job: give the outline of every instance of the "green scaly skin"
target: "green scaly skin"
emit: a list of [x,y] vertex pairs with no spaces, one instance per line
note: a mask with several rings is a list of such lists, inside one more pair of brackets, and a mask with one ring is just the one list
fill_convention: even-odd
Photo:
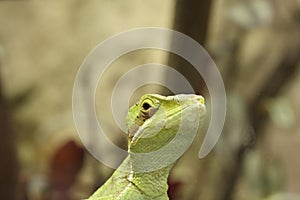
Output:
[[[167,193],[168,188],[167,181],[170,172],[175,162],[181,155],[175,155],[179,153],[167,152],[167,156],[175,159],[165,163],[161,168],[156,166],[165,161],[159,153],[155,154],[159,150],[171,142],[178,132],[183,117],[188,118],[184,123],[185,130],[189,130],[189,128],[199,128],[203,122],[205,113],[204,98],[198,95],[187,95],[163,96],[155,94],[147,94],[142,97],[139,102],[131,107],[126,118],[129,139],[128,146],[128,156],[103,186],[98,189],[88,200],[165,200],[169,199]],[[155,152],[149,156],[149,160],[153,161],[153,164],[146,164],[135,154],[140,154],[147,153]],[[182,139],[195,137],[190,131],[186,131]],[[199,111],[199,115],[191,114]],[[182,112],[186,112],[184,116]]]

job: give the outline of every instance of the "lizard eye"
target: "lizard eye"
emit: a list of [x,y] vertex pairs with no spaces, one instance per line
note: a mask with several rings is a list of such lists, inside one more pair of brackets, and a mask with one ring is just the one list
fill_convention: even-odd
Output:
[[141,111],[141,115],[144,119],[145,120],[151,117],[157,112],[158,108],[159,107],[155,107],[155,106],[152,101],[153,100],[148,99],[144,100],[141,104],[141,108],[140,113]]
[[146,110],[147,110],[151,107],[149,103],[146,102],[142,104],[143,109]]

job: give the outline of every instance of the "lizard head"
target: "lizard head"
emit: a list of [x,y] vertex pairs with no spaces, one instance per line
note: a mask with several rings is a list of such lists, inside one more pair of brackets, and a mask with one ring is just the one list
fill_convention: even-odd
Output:
[[204,97],[197,95],[183,95],[165,96],[154,94],[147,94],[141,97],[140,101],[131,107],[126,118],[126,122],[128,131],[129,142],[128,149],[129,152],[140,153],[144,153],[156,151],[172,141],[178,132],[185,132],[183,137],[194,137],[189,134],[189,128],[199,128],[203,121],[205,113]]

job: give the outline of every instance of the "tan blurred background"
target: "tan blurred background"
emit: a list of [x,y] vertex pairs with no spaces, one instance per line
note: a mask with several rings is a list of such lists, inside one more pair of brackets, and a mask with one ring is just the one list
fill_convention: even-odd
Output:
[[[0,171],[0,199],[36,200],[53,199],[76,199],[87,198],[114,170],[102,165],[83,148],[76,131],[72,116],[72,91],[76,73],[84,59],[95,46],[112,35],[134,28],[151,26],[168,28],[178,30],[192,37],[205,47],[216,63],[223,76],[228,99],[228,112],[225,129],[215,149],[206,158],[199,160],[197,156],[202,140],[201,134],[174,168],[169,181],[170,188],[169,193],[170,199],[205,200],[278,200],[300,199],[300,124],[300,90],[300,0],[223,0],[207,1],[160,0],[144,1],[133,0],[121,1],[94,0],[84,1],[77,0],[55,1],[17,0],[2,0],[0,4],[0,153],[1,160]],[[110,138],[121,147],[126,149],[126,136],[118,131],[113,125],[110,111],[106,105],[110,92],[120,76],[133,67],[144,63],[157,62],[171,65],[191,79],[192,83],[201,81],[197,77],[193,79],[187,63],[164,52],[152,50],[146,50],[127,54],[112,64],[112,70],[100,81],[101,87],[97,91],[97,108],[108,115],[98,117],[112,133]],[[205,87],[194,85],[197,92],[210,99]],[[146,92],[162,89],[143,87],[136,95]]]

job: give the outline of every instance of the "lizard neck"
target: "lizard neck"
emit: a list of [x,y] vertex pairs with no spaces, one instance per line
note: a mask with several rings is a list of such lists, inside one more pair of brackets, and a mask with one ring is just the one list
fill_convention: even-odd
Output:
[[136,171],[134,165],[135,161],[132,157],[130,153],[127,159],[129,163],[128,163],[130,167],[130,171],[127,179],[142,193],[143,193],[148,196],[151,196],[151,198],[159,197],[165,195],[167,195],[168,186],[167,181],[171,170],[175,163],[173,163],[167,166],[157,170],[153,171],[149,170],[150,171],[142,172]]

